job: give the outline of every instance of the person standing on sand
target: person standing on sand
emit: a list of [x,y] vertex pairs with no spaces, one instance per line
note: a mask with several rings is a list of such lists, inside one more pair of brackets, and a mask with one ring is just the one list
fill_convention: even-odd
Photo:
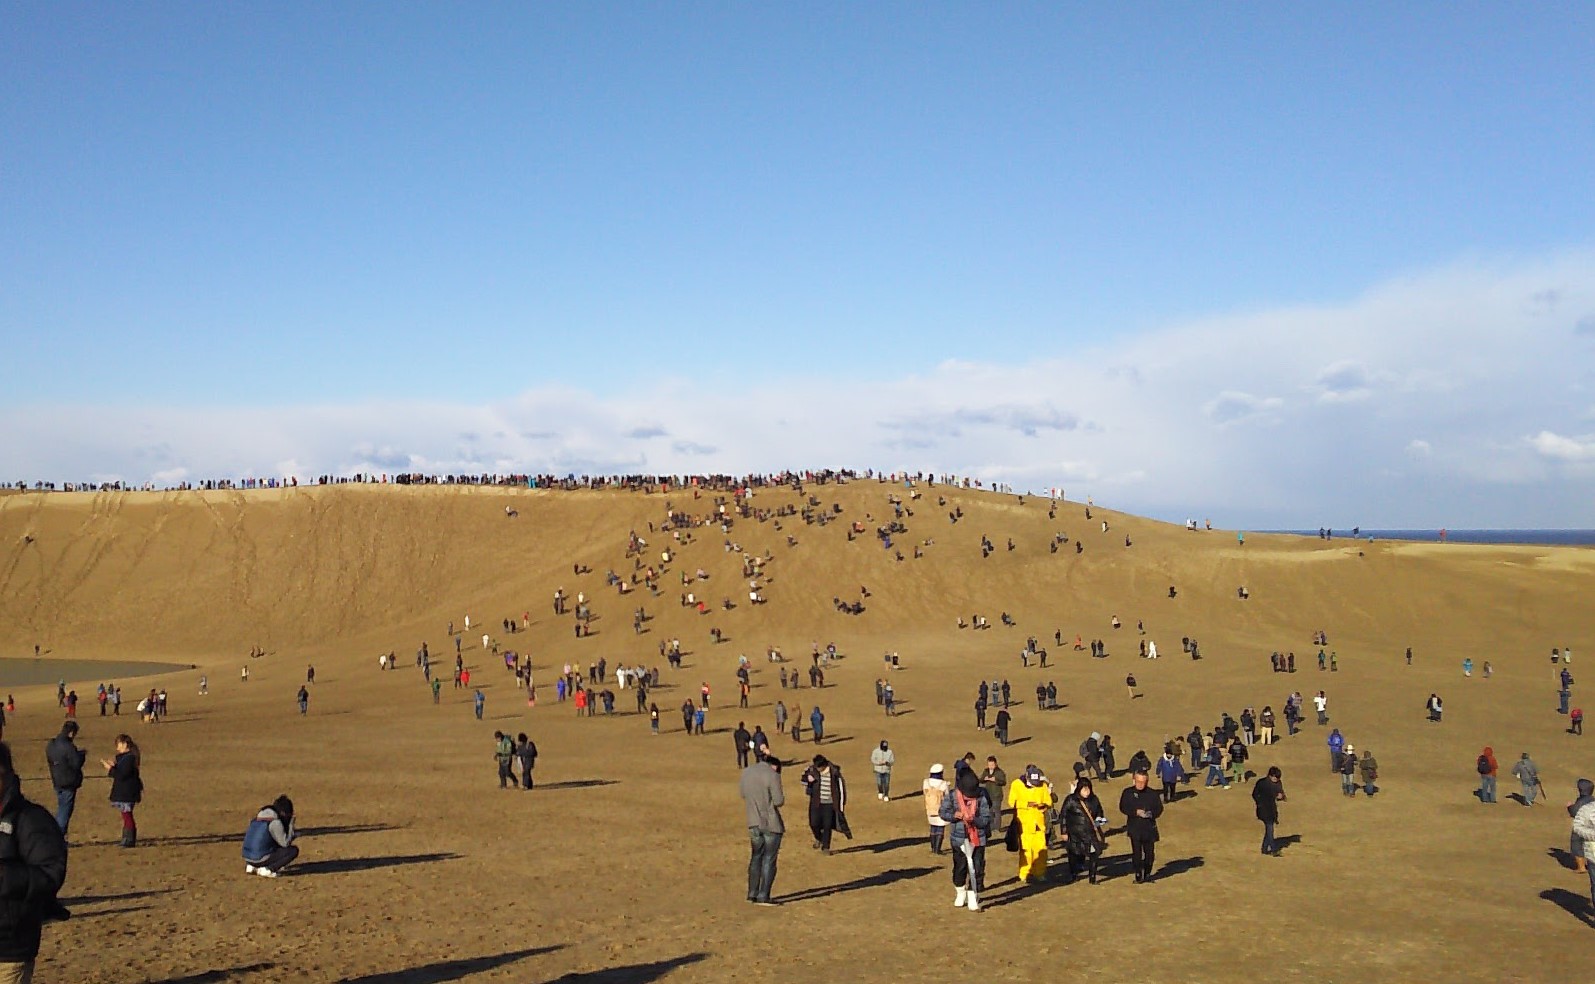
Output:
[[482,720],[485,706],[485,695],[479,688],[474,691],[474,712],[476,720]]
[[306,685],[301,685],[297,693],[296,700],[302,717],[307,714],[309,698],[309,693]]
[[810,714],[810,720],[813,743],[818,744],[823,740],[823,733],[825,717],[818,705],[815,705]]
[[0,913],[0,981],[30,984],[40,945],[44,920],[65,915],[57,897],[67,874],[67,847],[63,832],[46,808],[24,798],[9,746],[0,743],[0,835],[4,856],[4,880],[8,896]]
[[784,792],[781,785],[779,760],[771,758],[753,763],[742,771],[739,781],[739,792],[744,802],[750,842],[750,855],[748,867],[748,901],[759,905],[770,906],[778,904],[770,899],[785,825],[779,812],[784,803]]
[[122,733],[115,738],[115,760],[102,759],[101,763],[111,780],[110,803],[120,813],[122,824],[122,836],[119,846],[131,848],[136,846],[137,830],[134,812],[137,805],[142,800],[141,757],[138,747],[131,737]]
[[752,741],[752,734],[746,729],[745,722],[739,721],[737,727],[733,732],[732,738],[735,748],[738,770],[746,768],[749,763]]
[[942,855],[944,848],[944,840],[948,821],[942,818],[942,803],[950,787],[944,776],[943,766],[939,763],[932,765],[928,775],[922,784],[922,791],[929,830],[929,845],[933,854]]
[[1008,779],[1005,771],[1000,766],[995,756],[988,756],[985,769],[980,776],[981,785],[991,803],[993,831],[997,830],[1004,807],[1004,795],[1008,785]]
[[995,722],[995,735],[1000,745],[1007,747],[1009,740],[1011,715],[1005,707],[998,710]]
[[75,808],[75,798],[83,783],[83,769],[87,753],[74,744],[80,727],[76,721],[65,721],[59,734],[48,743],[46,753],[48,767],[57,798],[56,820],[63,838],[67,835],[70,821]]
[[1286,799],[1282,783],[1282,772],[1276,765],[1269,768],[1265,776],[1259,779],[1255,785],[1252,794],[1258,819],[1263,825],[1263,833],[1261,853],[1267,856],[1279,857],[1280,853],[1274,835],[1279,816],[1278,804]]

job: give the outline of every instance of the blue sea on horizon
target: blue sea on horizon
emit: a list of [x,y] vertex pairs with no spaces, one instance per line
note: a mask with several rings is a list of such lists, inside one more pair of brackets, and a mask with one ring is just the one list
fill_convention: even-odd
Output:
[[[1445,542],[1484,544],[1595,546],[1595,530],[1587,529],[1559,530],[1535,530],[1449,529],[1445,531]],[[1363,529],[1357,538],[1365,539],[1439,542],[1441,537],[1439,529]],[[1318,537],[1318,529],[1257,531]],[[1350,528],[1343,530],[1337,528],[1334,532],[1334,539],[1352,539]]]

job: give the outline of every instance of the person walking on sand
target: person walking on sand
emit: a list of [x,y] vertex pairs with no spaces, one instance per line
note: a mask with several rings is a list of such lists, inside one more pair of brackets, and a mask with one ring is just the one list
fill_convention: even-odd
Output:
[[111,781],[110,798],[111,805],[120,813],[122,825],[121,847],[128,848],[136,847],[137,829],[134,813],[136,806],[142,800],[141,756],[137,745],[129,735],[119,734],[114,741],[115,758],[100,760]]
[[871,763],[876,779],[878,798],[883,802],[889,802],[891,775],[895,760],[895,753],[889,748],[887,740],[882,740],[879,745],[871,754]]
[[[1566,805],[1567,812],[1570,818],[1574,818],[1586,806],[1595,801],[1595,783],[1588,779],[1582,777],[1577,783],[1578,796]],[[1586,854],[1587,847],[1583,839],[1575,829],[1571,834],[1569,851],[1573,858],[1576,872],[1584,874],[1589,866]]]
[[971,769],[958,771],[954,787],[947,791],[940,806],[939,815],[948,826],[953,856],[952,877],[955,888],[954,908],[964,907],[973,912],[980,911],[979,895],[983,889],[985,862],[985,847],[996,824],[995,810],[979,779]]
[[1142,770],[1134,773],[1132,785],[1122,792],[1119,807],[1126,820],[1126,831],[1131,841],[1132,859],[1136,884],[1151,883],[1155,864],[1155,845],[1160,838],[1157,821],[1163,810],[1163,803],[1158,794],[1148,787],[1148,774]]
[[301,685],[297,693],[296,700],[302,717],[307,714],[309,699],[309,691],[305,685]]
[[1027,766],[1021,776],[1013,781],[1008,792],[1008,802],[1015,812],[1014,823],[1018,826],[1021,857],[1018,872],[1019,882],[1044,882],[1047,876],[1048,862],[1047,846],[1048,834],[1048,814],[1052,807],[1052,790],[1038,766],[1032,764]]
[[1491,746],[1486,746],[1476,760],[1476,768],[1480,784],[1477,794],[1481,803],[1493,804],[1497,802],[1496,793],[1498,770],[1498,763]]
[[773,757],[760,761],[755,761],[742,770],[739,780],[739,793],[744,802],[750,844],[747,901],[764,906],[776,905],[771,896],[781,842],[785,831],[780,811],[784,803],[779,761]]
[[1065,799],[1060,812],[1060,825],[1068,862],[1070,881],[1076,880],[1082,871],[1088,872],[1088,884],[1096,885],[1098,861],[1106,846],[1103,832],[1108,822],[1100,800],[1095,794],[1090,778],[1082,778],[1072,793]]
[[[1590,880],[1591,907],[1595,909],[1595,864],[1590,863],[1595,857],[1595,797],[1577,810],[1572,819],[1571,833],[1581,839],[1586,873]],[[1579,784],[1581,791],[1589,780],[1581,780]]]
[[1282,771],[1274,765],[1255,783],[1252,794],[1257,818],[1263,825],[1261,854],[1279,858],[1280,854],[1274,835],[1279,818],[1279,803],[1285,801],[1286,797],[1282,782]]
[[1516,763],[1511,771],[1513,776],[1519,779],[1522,787],[1522,796],[1525,806],[1532,807],[1541,788],[1538,767],[1526,751],[1521,753],[1520,760]]
[[1135,677],[1132,673],[1127,675],[1126,680],[1126,684],[1129,696],[1133,700],[1138,696],[1137,691],[1137,682]]
[[482,720],[485,707],[485,695],[479,687],[474,693],[474,715],[477,720]]
[[839,768],[822,755],[816,755],[803,777],[809,796],[809,820],[814,839],[813,847],[827,855],[831,854],[832,833],[842,828],[846,799],[846,787]]
[[942,803],[950,787],[944,776],[943,766],[939,763],[931,766],[930,772],[922,785],[922,790],[929,831],[929,846],[933,854],[940,855],[944,852],[944,842],[948,821],[942,818]]

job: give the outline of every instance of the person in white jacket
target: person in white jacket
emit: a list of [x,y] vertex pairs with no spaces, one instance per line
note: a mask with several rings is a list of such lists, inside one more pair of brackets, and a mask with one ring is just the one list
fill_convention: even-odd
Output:
[[1595,800],[1579,808],[1572,818],[1572,833],[1582,839],[1586,862],[1585,866],[1590,882],[1591,907],[1595,910],[1595,862],[1595,847]]
[[947,792],[951,787],[944,777],[943,766],[939,763],[932,766],[929,774],[922,787],[929,830],[930,848],[934,854],[941,855],[944,851],[944,843],[948,821],[942,819],[940,807]]

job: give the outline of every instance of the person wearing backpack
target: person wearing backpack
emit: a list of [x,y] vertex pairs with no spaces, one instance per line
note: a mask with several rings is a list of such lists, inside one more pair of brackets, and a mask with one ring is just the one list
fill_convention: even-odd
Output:
[[1476,760],[1476,767],[1480,784],[1477,794],[1482,803],[1493,804],[1497,802],[1496,795],[1496,786],[1498,771],[1498,763],[1494,755],[1492,747],[1486,746]]

